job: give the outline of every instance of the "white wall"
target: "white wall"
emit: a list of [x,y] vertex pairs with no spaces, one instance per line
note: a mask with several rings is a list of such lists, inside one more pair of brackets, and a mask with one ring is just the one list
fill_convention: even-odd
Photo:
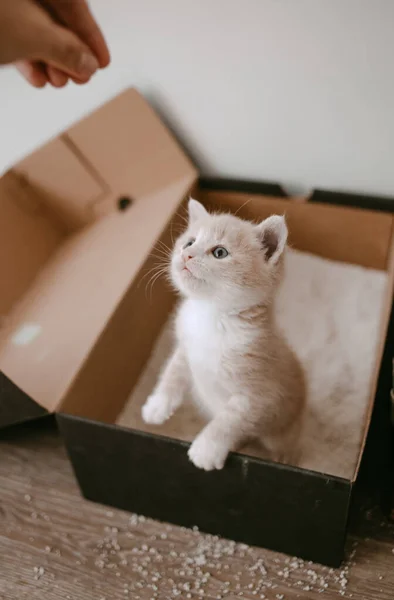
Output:
[[136,85],[161,109],[190,150],[204,172],[245,178],[277,180],[296,190],[319,186],[375,192],[394,195],[394,2],[390,0],[198,0],[92,0],[91,4],[107,36],[113,55],[112,67],[96,76],[87,87],[70,86],[61,90],[32,90],[11,68],[0,71],[0,171],[125,86]]

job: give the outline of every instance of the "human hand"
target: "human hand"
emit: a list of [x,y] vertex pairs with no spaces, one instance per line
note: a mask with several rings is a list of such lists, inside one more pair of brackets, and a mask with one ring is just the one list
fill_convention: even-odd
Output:
[[97,69],[107,66],[110,60],[109,52],[103,36],[92,15],[85,0],[0,0],[0,64],[14,63],[25,78],[36,87],[42,87],[48,82],[57,87],[63,87],[70,78],[77,83],[86,83]]

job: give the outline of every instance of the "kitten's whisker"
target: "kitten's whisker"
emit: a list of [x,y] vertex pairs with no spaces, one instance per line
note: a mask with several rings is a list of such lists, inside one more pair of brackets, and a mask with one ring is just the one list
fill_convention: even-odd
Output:
[[174,246],[173,231],[173,220],[171,220],[170,229],[170,234],[171,242],[172,246]]
[[159,255],[151,255],[152,257],[153,258],[157,260],[156,265],[169,266],[171,263],[170,259],[168,259]]
[[173,233],[177,234],[177,238],[178,237],[186,231],[187,227],[186,228],[184,224],[176,223],[172,222],[171,227],[170,233],[171,237],[172,247],[174,247],[175,243],[174,237]]
[[252,201],[252,199],[254,198],[250,197],[235,211],[234,216],[235,216],[248,204]]
[[166,264],[160,263],[153,265],[143,276],[139,281],[137,287],[137,289],[140,285],[149,275],[156,274],[157,271],[164,270],[168,270],[169,263]]
[[168,271],[165,269],[162,270],[154,274],[153,275],[149,281],[146,287],[146,292],[150,284],[150,296],[149,301],[152,302],[152,297],[153,289],[154,285],[159,278]]
[[164,260],[164,259],[160,257],[156,257],[158,258],[158,262],[155,263],[149,270],[150,272],[159,268],[168,268],[170,265],[170,261],[168,260]]
[[160,256],[162,255],[156,254],[151,254],[150,257],[155,260],[155,264],[151,266],[162,265],[169,265],[171,262],[170,257]]
[[164,274],[165,271],[158,271],[160,272],[153,273],[150,278],[145,287],[145,298],[148,299],[147,296],[147,294],[150,284],[156,280],[156,278],[157,278]]
[[[178,216],[187,226],[188,224],[188,213],[186,207],[182,206],[181,209],[176,212],[176,216]],[[187,216],[181,214],[180,211],[181,210],[185,211],[185,212]]]
[[158,246],[158,248],[163,249],[169,252],[170,254],[172,250],[166,244],[160,240],[159,239],[156,243]]
[[185,225],[182,223],[176,223],[176,221],[173,225],[173,227],[176,231],[177,230],[184,232],[186,229]]
[[150,254],[152,257],[156,251],[158,253],[162,256],[166,258],[167,258],[170,256],[170,252],[166,251],[159,247],[155,247]]

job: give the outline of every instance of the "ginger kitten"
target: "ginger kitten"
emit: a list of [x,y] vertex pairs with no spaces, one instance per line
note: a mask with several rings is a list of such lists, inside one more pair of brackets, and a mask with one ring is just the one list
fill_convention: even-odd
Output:
[[305,385],[301,365],[276,325],[274,318],[274,301],[282,273],[284,252],[288,233],[284,217],[273,216],[257,225],[228,214],[209,214],[201,204],[192,198],[189,202],[189,223],[187,229],[176,242],[171,259],[171,280],[183,299],[178,309],[176,319],[176,346],[164,369],[154,390],[141,410],[146,423],[160,424],[167,420],[182,403],[186,390],[192,390],[194,399],[209,421],[191,445],[188,454],[195,466],[206,470],[221,469],[230,451],[235,451],[247,442],[257,441],[268,451],[273,460],[285,462],[296,460],[305,401]]

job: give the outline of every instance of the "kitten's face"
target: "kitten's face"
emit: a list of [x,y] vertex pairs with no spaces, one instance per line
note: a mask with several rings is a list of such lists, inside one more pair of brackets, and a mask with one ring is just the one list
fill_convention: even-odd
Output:
[[172,255],[171,268],[171,278],[176,288],[185,296],[210,298],[232,308],[247,306],[255,302],[260,302],[272,287],[277,265],[286,243],[287,229],[283,217],[271,217],[258,226],[233,216],[225,214],[210,215],[200,203],[190,199],[189,206],[189,226],[176,242]]

